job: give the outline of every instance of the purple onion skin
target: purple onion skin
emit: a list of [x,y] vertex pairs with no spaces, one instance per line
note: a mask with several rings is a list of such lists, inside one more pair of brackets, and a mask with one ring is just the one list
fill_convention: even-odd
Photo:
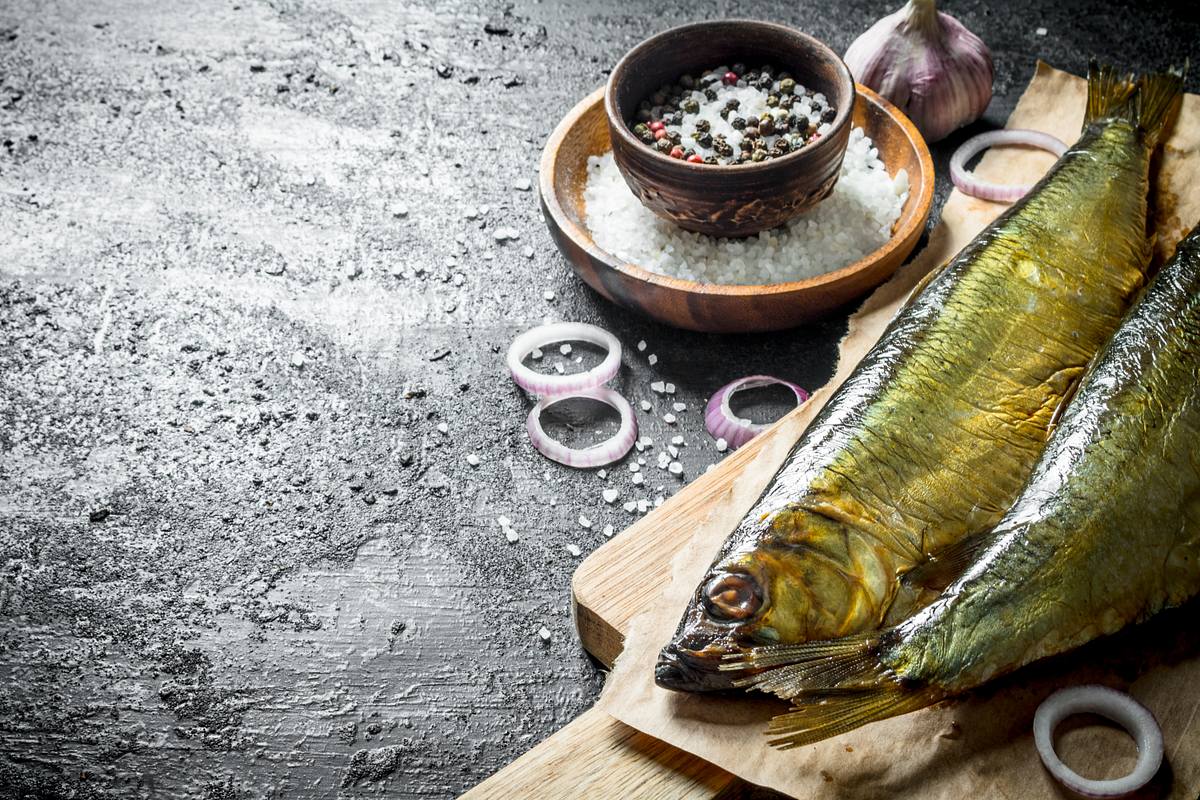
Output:
[[936,10],[933,0],[911,0],[902,9],[879,20],[849,47],[844,60],[858,82],[876,91],[905,112],[929,142],[938,141],[958,128],[980,118],[991,100],[994,69],[990,52],[983,41],[950,15]]

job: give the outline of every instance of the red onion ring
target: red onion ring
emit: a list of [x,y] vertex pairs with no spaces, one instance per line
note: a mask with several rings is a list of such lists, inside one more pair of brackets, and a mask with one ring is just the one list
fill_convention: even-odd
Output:
[[[1079,794],[1100,798],[1118,797],[1137,791],[1150,781],[1160,769],[1164,750],[1161,730],[1152,713],[1129,695],[1101,685],[1083,685],[1057,691],[1045,700],[1036,710],[1033,726],[1036,748],[1047,770],[1067,788]],[[1085,779],[1061,761],[1053,747],[1053,733],[1058,724],[1066,717],[1081,713],[1095,713],[1120,725],[1135,739],[1138,751],[1138,760],[1132,772],[1120,778],[1109,780]]]
[[[563,322],[539,326],[523,333],[514,340],[508,350],[506,360],[514,381],[524,390],[537,395],[559,395],[590,390],[603,385],[613,378],[620,369],[622,351],[620,343],[614,335],[598,327],[584,323]],[[600,364],[585,372],[562,375],[546,375],[531,370],[522,363],[523,358],[536,349],[567,340],[582,341],[604,347],[608,352]]]
[[1013,202],[1021,198],[1031,189],[1031,185],[1006,185],[978,179],[964,167],[967,161],[982,150],[1000,144],[1010,144],[1030,146],[1046,150],[1061,158],[1069,147],[1056,137],[1037,131],[1025,129],[1007,129],[982,133],[967,140],[955,151],[950,162],[950,173],[953,184],[966,194],[986,200],[1002,202]]
[[736,449],[766,429],[769,425],[755,423],[750,420],[735,416],[729,406],[729,399],[735,393],[740,390],[777,384],[786,386],[795,393],[798,405],[806,402],[809,396],[805,390],[796,384],[771,376],[755,375],[741,378],[726,385],[713,394],[706,407],[705,416],[706,429],[716,439],[724,439],[732,449]]
[[[632,407],[626,399],[606,386],[568,395],[543,396],[532,409],[527,420],[527,431],[533,445],[539,452],[552,460],[570,467],[589,468],[603,466],[619,460],[629,452],[637,438],[637,423]],[[620,426],[616,434],[608,440],[584,449],[571,448],[552,438],[541,427],[540,416],[548,407],[564,400],[574,398],[589,398],[605,403],[618,411],[620,415]]]

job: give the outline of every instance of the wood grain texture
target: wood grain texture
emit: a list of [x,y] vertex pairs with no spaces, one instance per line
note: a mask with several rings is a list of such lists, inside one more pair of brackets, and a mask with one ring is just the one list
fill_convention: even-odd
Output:
[[[600,800],[617,797],[635,797],[650,800],[709,800],[745,784],[728,773],[669,745],[617,722],[599,709],[593,708],[486,781],[463,795],[464,800],[527,798],[593,798]],[[742,796],[735,791],[727,796]]]
[[580,277],[607,299],[669,325],[692,330],[730,333],[783,330],[820,317],[869,291],[891,276],[913,250],[924,231],[934,197],[934,176],[931,156],[920,134],[904,115],[869,89],[858,85],[852,121],[871,137],[890,171],[907,170],[911,191],[887,245],[840,269],[801,281],[766,285],[728,285],[706,284],[660,275],[620,260],[598,247],[587,230],[583,195],[587,178],[587,157],[606,153],[611,146],[601,87],[572,109],[551,136],[543,152],[539,182],[542,207],[552,238]]
[[[809,35],[783,25],[753,20],[716,20],[678,26],[651,37],[630,50],[614,68],[607,83],[604,105],[616,163],[635,195],[653,212],[683,228],[717,236],[745,236],[779,226],[823,200],[836,183],[849,137],[855,96],[854,83],[848,68],[829,47]],[[668,157],[638,140],[631,131],[638,105],[664,84],[674,83],[682,74],[700,74],[716,65],[736,63],[767,64],[792,73],[800,84],[827,96],[837,113],[824,137],[784,157],[743,165],[699,165]]]

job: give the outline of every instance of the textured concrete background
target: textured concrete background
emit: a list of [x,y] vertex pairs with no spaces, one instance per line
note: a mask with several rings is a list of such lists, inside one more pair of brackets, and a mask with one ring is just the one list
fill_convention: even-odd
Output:
[[[640,491],[622,468],[607,480],[551,465],[530,449],[522,428],[529,404],[505,376],[501,354],[513,335],[545,318],[593,321],[617,332],[630,350],[619,386],[631,400],[655,403],[641,424],[658,443],[682,433],[687,479],[717,459],[699,414],[709,391],[742,373],[768,371],[813,387],[828,378],[845,315],[785,335],[723,338],[674,332],[611,307],[575,280],[547,236],[532,193],[513,186],[534,174],[542,142],[552,127],[626,49],[647,34],[689,19],[745,15],[796,24],[841,49],[894,2],[659,3],[594,0],[588,3],[274,0],[73,3],[5,0],[0,9],[0,796],[38,797],[448,797],[478,782],[589,706],[603,677],[576,644],[567,609],[573,543],[586,554],[632,517],[599,499],[608,484],[628,498],[668,496],[684,483],[656,470]],[[994,47],[997,93],[983,127],[1004,120],[1040,57],[1079,73],[1092,55],[1143,68],[1194,55],[1198,23],[1163,3],[1139,10],[1067,0],[1005,3],[959,0],[945,4]],[[650,381],[673,380],[688,409],[671,428]],[[522,538],[508,545],[494,519],[510,516]],[[643,337],[660,359],[654,367],[631,346]],[[519,241],[496,244],[498,226],[516,228]],[[937,149],[939,167],[964,133]]]

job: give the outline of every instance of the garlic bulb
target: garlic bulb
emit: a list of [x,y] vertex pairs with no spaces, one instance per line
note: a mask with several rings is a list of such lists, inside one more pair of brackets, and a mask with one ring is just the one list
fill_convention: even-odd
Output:
[[881,19],[857,39],[847,51],[844,60],[858,82],[878,92],[906,113],[929,142],[936,141],[982,115],[992,96],[993,64],[990,52],[984,43],[952,16],[938,11],[934,0],[909,0],[902,9]]

